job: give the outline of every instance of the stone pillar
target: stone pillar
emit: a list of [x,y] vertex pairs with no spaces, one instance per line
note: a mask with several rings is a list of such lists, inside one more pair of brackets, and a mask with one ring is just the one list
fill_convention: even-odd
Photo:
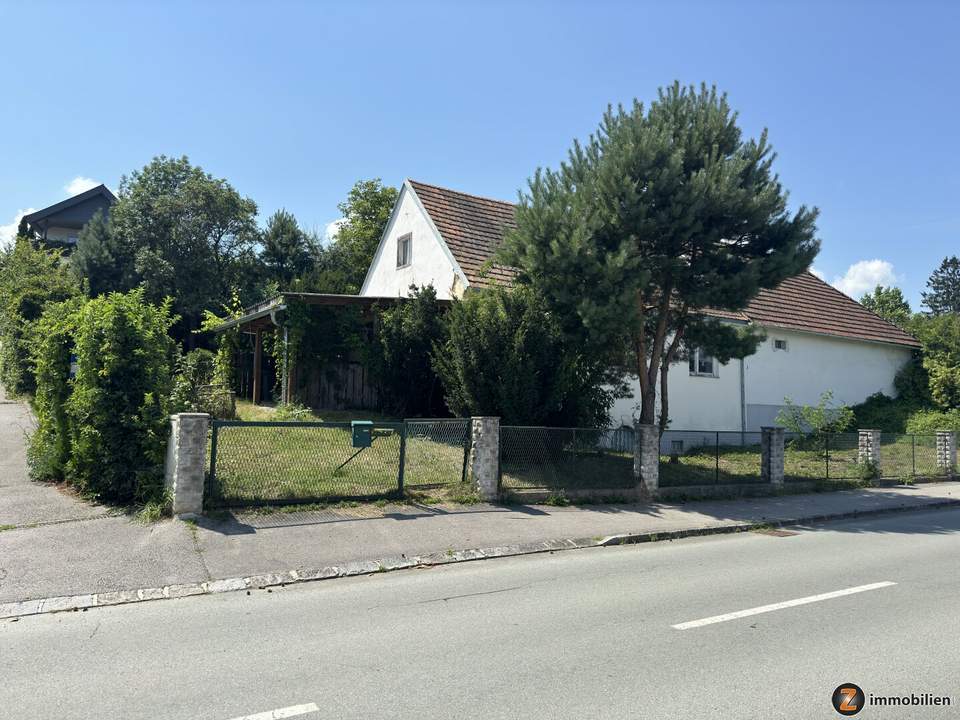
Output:
[[633,475],[638,488],[643,488],[651,495],[656,494],[659,486],[660,438],[659,426],[634,422],[635,438]]
[[171,430],[167,451],[165,474],[165,487],[172,497],[172,511],[175,517],[188,517],[200,515],[203,510],[203,496],[205,483],[207,435],[210,416],[204,413],[183,413],[171,416]]
[[881,467],[881,431],[874,429],[859,429],[858,454],[857,464],[872,464],[876,470],[879,478]]
[[957,453],[956,444],[956,433],[953,431],[937,431],[936,436],[937,464],[938,468],[943,474],[951,477],[955,474]]
[[783,486],[784,480],[784,427],[761,427],[761,479],[775,486]]
[[500,451],[500,434],[499,417],[472,417],[471,422],[472,437],[469,462],[470,481],[484,501],[494,501],[499,497]]

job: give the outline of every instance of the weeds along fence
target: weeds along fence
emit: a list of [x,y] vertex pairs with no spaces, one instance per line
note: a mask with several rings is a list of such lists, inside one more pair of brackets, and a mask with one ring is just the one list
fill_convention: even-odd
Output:
[[[801,436],[788,436],[785,441],[784,468],[786,481],[819,480],[854,480],[867,478],[875,471],[858,462],[859,452],[859,433],[825,433],[821,435]],[[880,439],[880,465],[877,469],[879,479],[896,480],[913,479],[933,479],[947,475],[948,469],[937,467],[937,436],[929,434],[904,434],[882,433]]]
[[402,422],[376,422],[369,426],[370,440],[367,446],[357,446],[351,423],[321,422],[252,422],[215,420],[211,424],[209,456],[210,462],[205,494],[207,504],[212,507],[319,502],[341,499],[370,499],[398,497],[407,489],[458,484],[464,482],[469,449],[470,421],[466,419],[448,420],[414,420]]
[[636,483],[633,474],[634,436],[631,428],[604,429],[521,426],[500,426],[500,488],[508,492],[527,489],[560,491],[597,490],[613,490],[633,488]]

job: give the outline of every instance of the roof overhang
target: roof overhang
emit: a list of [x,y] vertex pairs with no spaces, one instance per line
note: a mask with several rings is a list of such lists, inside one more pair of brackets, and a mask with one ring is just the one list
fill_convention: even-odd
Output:
[[221,332],[239,326],[246,332],[251,332],[277,324],[278,315],[287,309],[288,302],[300,302],[309,306],[344,307],[354,307],[369,308],[375,305],[390,305],[401,302],[407,298],[314,293],[285,292],[245,309],[243,315],[226,321],[212,330],[215,332]]

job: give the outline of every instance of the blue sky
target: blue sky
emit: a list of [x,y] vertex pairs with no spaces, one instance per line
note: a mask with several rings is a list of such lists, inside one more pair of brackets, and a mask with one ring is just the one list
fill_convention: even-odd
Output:
[[654,98],[657,87],[674,81],[714,83],[727,92],[747,134],[767,127],[779,157],[777,168],[793,202],[820,206],[822,250],[814,268],[855,296],[875,282],[900,284],[915,307],[927,277],[944,255],[960,253],[960,80],[960,4],[944,2],[713,2],[707,3],[525,2],[368,2],[16,3],[0,0],[0,85],[6,97],[0,117],[0,227],[13,223],[19,212],[56,202],[91,179],[115,188],[121,176],[159,154],[184,155],[258,202],[262,219],[284,206],[307,227],[321,230],[338,217],[336,206],[356,179],[378,177],[398,186],[406,176],[510,201],[538,165],[557,165],[572,141],[593,131],[606,104]]

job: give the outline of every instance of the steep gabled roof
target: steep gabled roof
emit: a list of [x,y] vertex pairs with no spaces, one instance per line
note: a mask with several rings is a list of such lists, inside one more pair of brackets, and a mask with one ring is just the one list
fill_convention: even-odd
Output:
[[23,220],[31,224],[35,223],[47,217],[54,215],[83,202],[93,197],[100,195],[104,196],[110,204],[116,203],[117,198],[103,183],[57,203],[24,216]]
[[[788,279],[772,290],[762,290],[743,311],[730,311],[706,308],[704,314],[735,321],[756,323],[760,326],[914,347],[920,344],[909,334],[868,310],[857,302],[814,275],[808,272]],[[516,227],[514,204],[468,194],[416,181],[408,180],[471,285],[475,287],[488,287],[495,284],[510,284],[516,272],[512,267],[487,264],[508,230]]]
[[416,181],[408,180],[469,282],[473,287],[487,287],[497,284],[509,284],[516,272],[511,268],[493,264],[485,266],[502,241],[507,230],[515,228],[515,207],[512,203],[490,199],[455,191]]

